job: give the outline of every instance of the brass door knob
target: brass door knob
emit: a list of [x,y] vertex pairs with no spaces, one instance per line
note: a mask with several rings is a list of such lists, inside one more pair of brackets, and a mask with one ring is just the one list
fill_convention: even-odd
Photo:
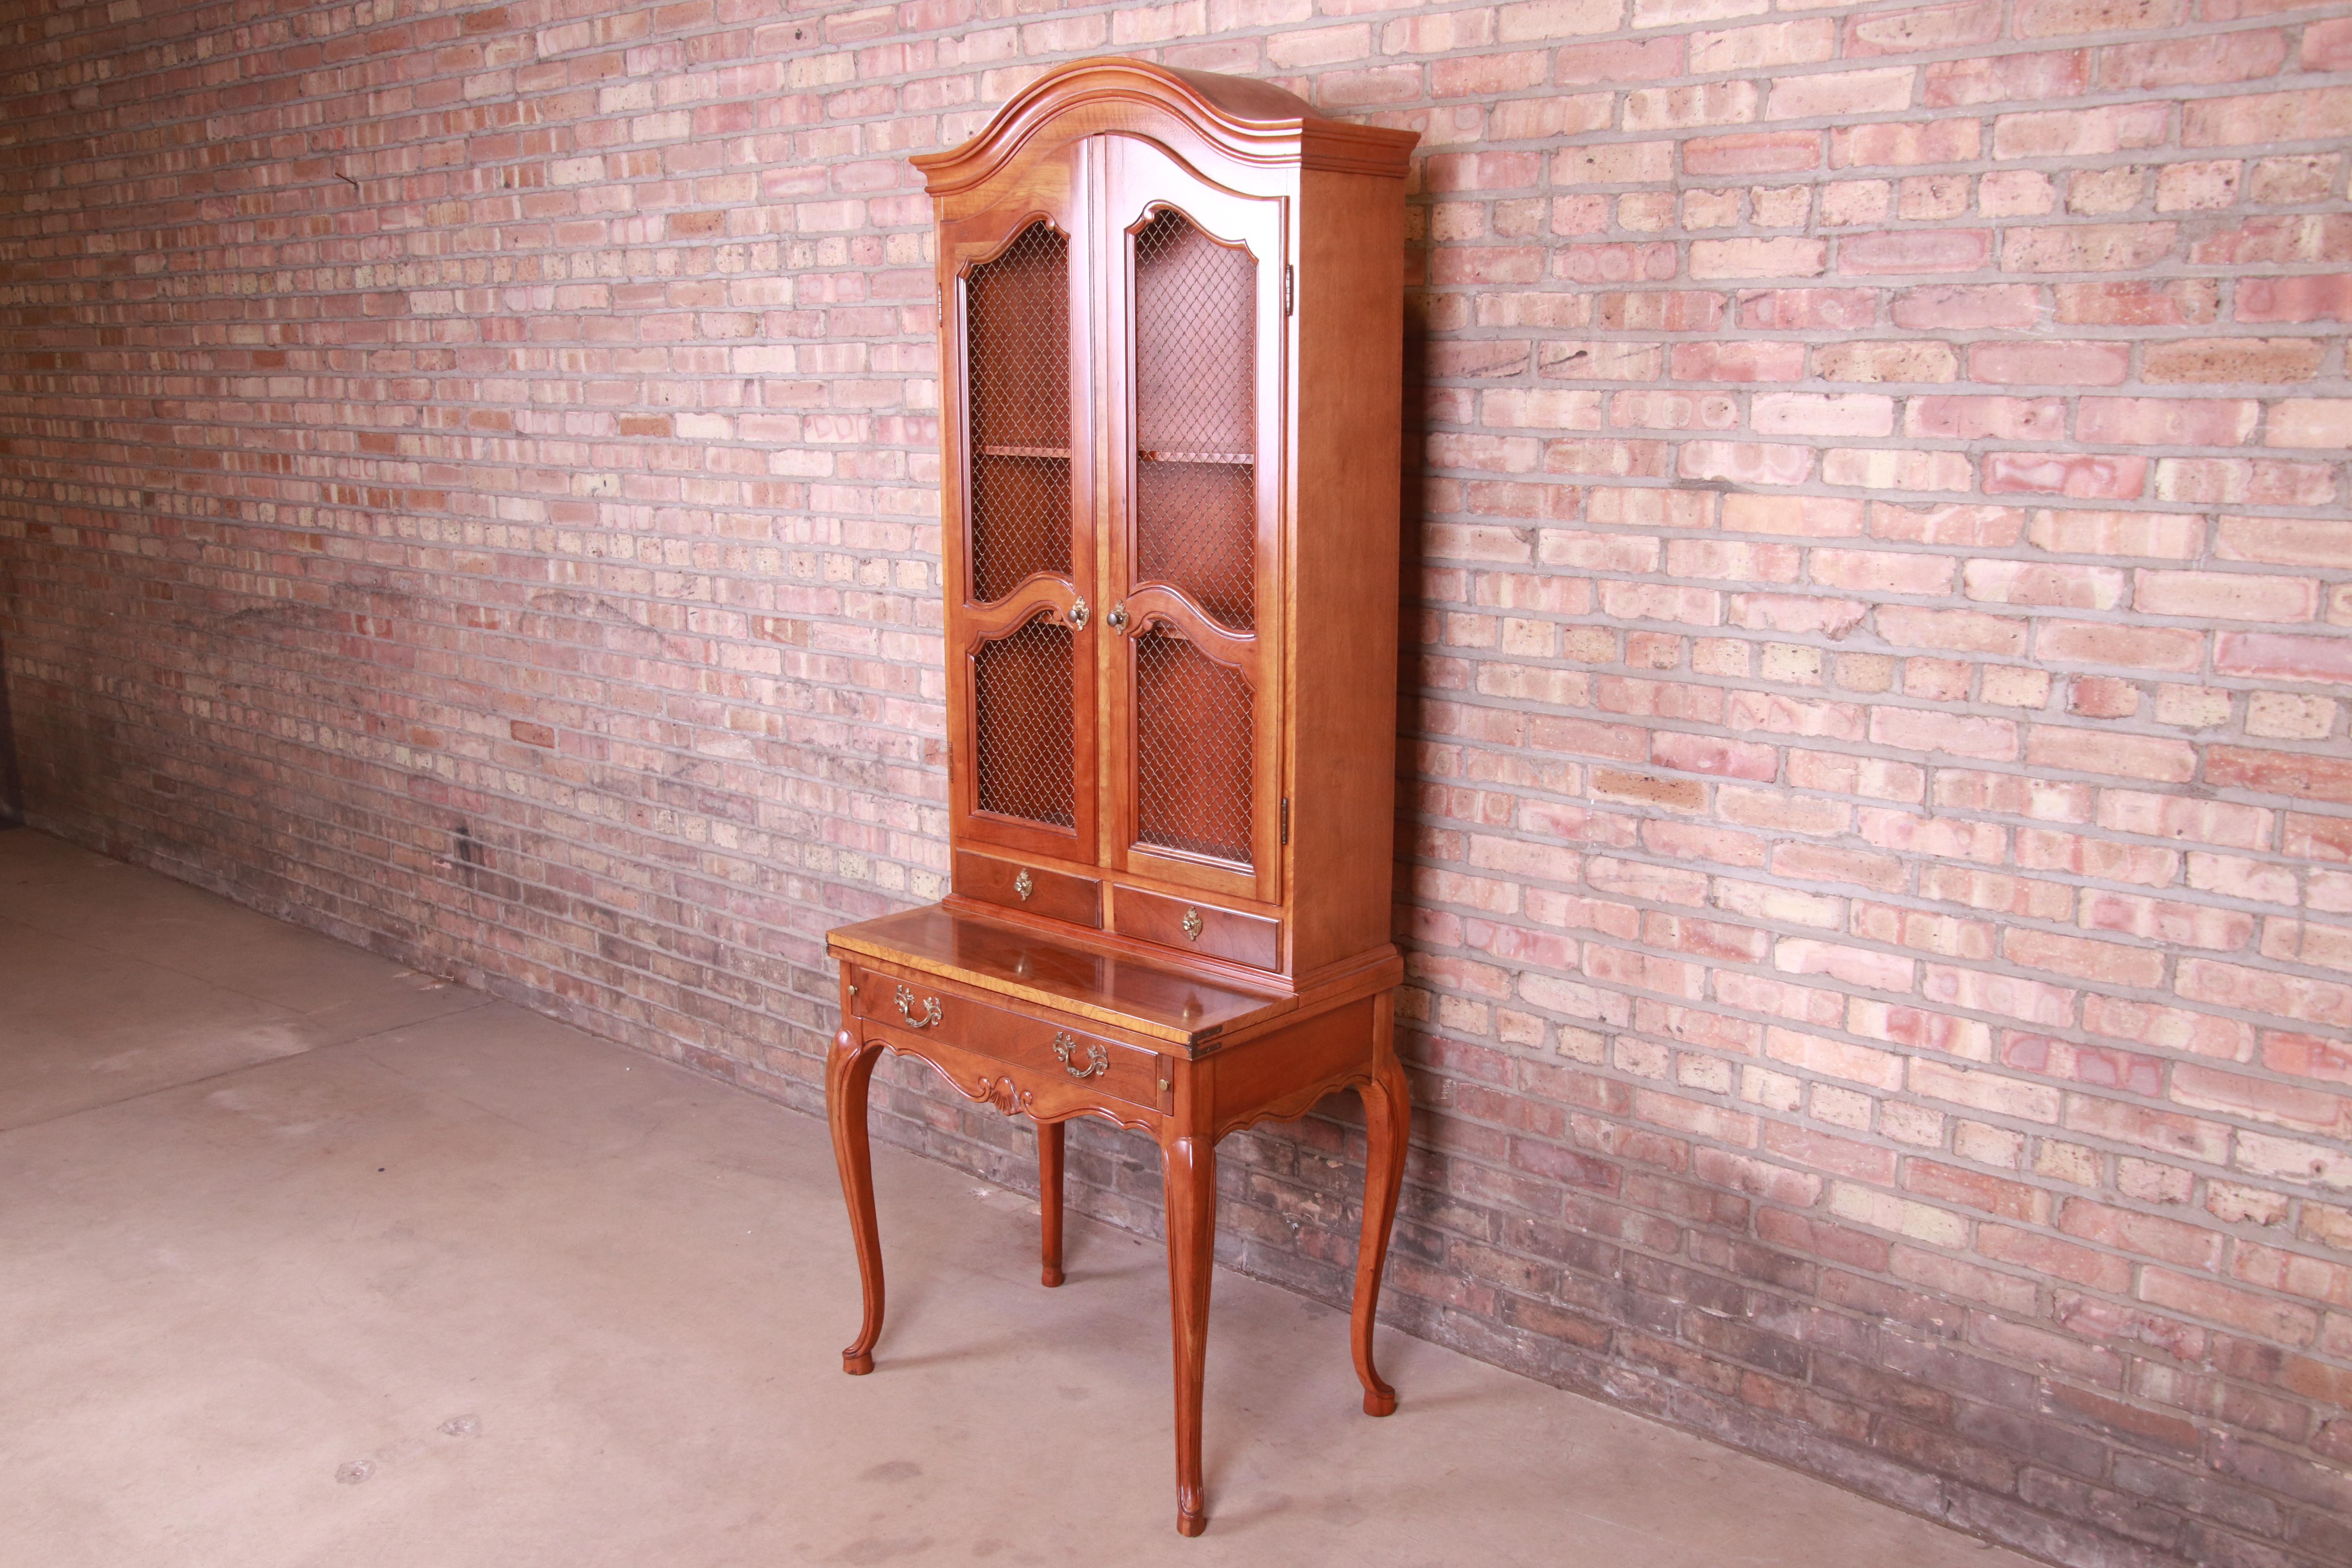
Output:
[[1087,623],[1090,613],[1087,602],[1082,598],[1075,598],[1068,616],[1069,622],[1075,629],[1083,629]]
[[1114,632],[1123,633],[1129,622],[1128,615],[1122,603],[1112,609],[1106,617],[1107,624]]

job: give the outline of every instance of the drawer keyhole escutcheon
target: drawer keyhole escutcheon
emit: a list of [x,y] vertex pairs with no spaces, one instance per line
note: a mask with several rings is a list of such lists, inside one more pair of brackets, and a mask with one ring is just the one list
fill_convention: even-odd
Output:
[[1025,901],[1030,898],[1034,890],[1034,883],[1030,870],[1024,868],[1020,870],[1013,882],[1013,889],[1020,900]]
[[919,1018],[914,1010],[915,995],[905,984],[899,984],[896,989],[896,1004],[908,1027],[920,1029],[937,1026],[941,1020],[941,1008],[940,1000],[936,995],[926,998],[922,1014]]
[[1100,1042],[1087,1042],[1086,1066],[1073,1065],[1072,1058],[1077,1044],[1066,1032],[1056,1031],[1053,1043],[1055,1053],[1066,1072],[1080,1080],[1108,1072],[1108,1059],[1107,1049]]
[[1181,920],[1181,928],[1188,941],[1197,942],[1203,928],[1203,922],[1197,909],[1188,907]]

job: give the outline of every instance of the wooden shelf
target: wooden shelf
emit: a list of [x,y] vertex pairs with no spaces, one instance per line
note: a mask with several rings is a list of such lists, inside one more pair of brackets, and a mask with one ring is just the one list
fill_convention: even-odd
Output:
[[1194,452],[1162,450],[1139,450],[1138,456],[1140,460],[1176,463],[1201,463],[1239,465],[1255,464],[1254,453],[1213,452]]
[[1069,455],[1067,447],[1032,447],[992,445],[984,445],[975,448],[980,456],[1056,459],[1067,461]]

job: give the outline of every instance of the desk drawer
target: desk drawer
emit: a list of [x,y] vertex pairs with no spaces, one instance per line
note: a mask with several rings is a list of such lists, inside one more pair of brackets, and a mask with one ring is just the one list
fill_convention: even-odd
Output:
[[954,858],[953,887],[958,894],[1045,917],[1099,930],[1101,923],[1101,885],[1097,879],[1023,865],[968,852],[959,852]]
[[1280,921],[1120,886],[1114,894],[1114,928],[1119,934],[1138,937],[1181,951],[1199,952],[1271,971],[1280,968]]
[[1024,1069],[1048,1081],[1066,1078],[1096,1092],[1150,1110],[1160,1109],[1160,1060],[1155,1054],[1082,1031],[1065,1021],[1032,1016],[925,984],[853,967],[848,973],[853,986],[852,1007],[856,1016],[908,1034],[931,1038]]

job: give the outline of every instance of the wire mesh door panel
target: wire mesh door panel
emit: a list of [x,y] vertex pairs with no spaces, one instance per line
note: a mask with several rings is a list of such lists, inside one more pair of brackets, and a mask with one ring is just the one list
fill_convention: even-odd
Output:
[[1253,684],[1239,670],[1208,658],[1172,624],[1156,622],[1134,638],[1136,813],[1135,839],[1142,845],[1246,867],[1252,865],[1255,767],[1256,741]]
[[1128,142],[1112,157],[1108,188],[1121,253],[1112,279],[1124,284],[1112,358],[1126,385],[1118,410],[1110,569],[1126,626],[1125,649],[1111,671],[1125,796],[1118,802],[1125,868],[1230,896],[1272,900],[1278,895],[1277,595],[1284,204],[1244,197],[1206,184],[1157,149]]
[[957,838],[1089,863],[1095,858],[1097,654],[1087,631],[1097,564],[1091,489],[1092,377],[1086,337],[1088,265],[1076,151],[1042,210],[985,210],[941,226],[945,340],[953,354],[941,413],[958,437],[948,444],[949,638],[961,687],[950,704],[950,770]]
[[1074,831],[1076,820],[1074,628],[1040,616],[1003,637],[981,643],[971,656],[973,713],[973,788],[977,811]]
[[998,602],[1035,574],[1071,578],[1073,561],[1070,239],[1041,218],[1024,226],[1003,253],[969,269],[964,287],[969,476],[970,598],[978,605]]
[[1133,236],[1135,458],[1131,531],[1133,582],[1174,587],[1229,631],[1247,633],[1254,627],[1256,568],[1256,274],[1261,263],[1244,248],[1219,244],[1180,210],[1162,207]]

